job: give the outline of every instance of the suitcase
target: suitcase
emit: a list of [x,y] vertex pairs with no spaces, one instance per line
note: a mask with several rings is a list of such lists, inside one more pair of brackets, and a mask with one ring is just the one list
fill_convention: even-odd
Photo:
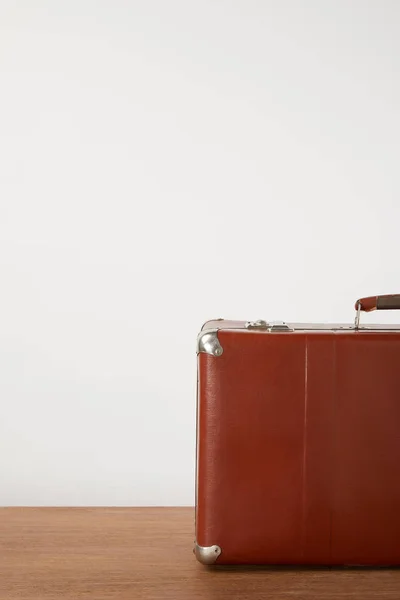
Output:
[[354,325],[330,325],[227,321],[222,319],[206,322],[198,337],[197,441],[195,555],[202,564],[327,565],[387,566],[400,565],[400,325],[361,326],[361,311],[400,309],[400,294],[359,299]]

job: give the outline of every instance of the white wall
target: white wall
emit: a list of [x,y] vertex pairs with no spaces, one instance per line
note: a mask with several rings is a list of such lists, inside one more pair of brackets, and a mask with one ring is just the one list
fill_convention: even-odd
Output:
[[[335,0],[293,1],[231,0],[1,0],[0,11],[0,505],[193,504],[194,496],[195,337],[202,322],[210,317],[340,321],[353,320],[353,302],[361,295],[399,292],[400,4],[395,1]],[[379,320],[400,320],[393,312]]]

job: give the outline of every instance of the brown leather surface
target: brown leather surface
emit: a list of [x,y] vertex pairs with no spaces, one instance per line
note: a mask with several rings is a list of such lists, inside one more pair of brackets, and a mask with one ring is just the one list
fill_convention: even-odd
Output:
[[219,545],[222,549],[218,563],[361,565],[400,565],[400,332],[318,332],[266,333],[235,330],[220,330],[218,336],[224,351],[221,357],[199,354],[199,430],[198,493],[196,537],[201,546]]
[[362,311],[368,312],[376,310],[396,310],[400,309],[400,294],[395,294],[391,295],[374,296],[358,299],[355,305],[357,311],[359,304]]

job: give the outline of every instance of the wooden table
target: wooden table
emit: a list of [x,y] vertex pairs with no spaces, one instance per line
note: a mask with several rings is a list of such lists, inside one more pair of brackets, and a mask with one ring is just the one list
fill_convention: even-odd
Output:
[[368,600],[400,600],[400,570],[362,570],[230,568],[221,567],[208,569],[197,563],[192,553],[194,518],[194,509],[182,508],[65,508],[2,508],[0,512],[0,600],[80,600],[85,599],[108,600],[189,600],[193,599],[214,600],[290,600],[342,600],[346,598]]

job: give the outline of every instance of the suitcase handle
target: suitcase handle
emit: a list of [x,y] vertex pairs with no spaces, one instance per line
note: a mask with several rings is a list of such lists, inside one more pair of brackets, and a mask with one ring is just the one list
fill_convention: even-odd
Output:
[[357,300],[355,304],[355,308],[357,312],[355,322],[355,328],[358,329],[360,320],[360,315],[361,311],[368,312],[376,310],[400,310],[400,294],[395,294],[389,295],[374,296],[362,298]]
[[400,294],[396,294],[392,295],[385,295],[368,297],[362,298],[357,301],[355,305],[356,310],[360,309],[362,311],[368,312],[376,310],[389,310],[400,309]]

